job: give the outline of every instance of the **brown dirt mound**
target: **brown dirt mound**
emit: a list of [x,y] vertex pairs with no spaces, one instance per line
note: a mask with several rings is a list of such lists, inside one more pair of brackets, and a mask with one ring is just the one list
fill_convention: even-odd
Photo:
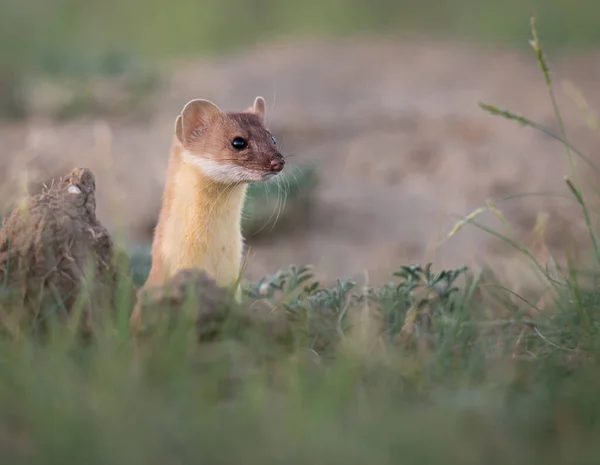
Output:
[[221,336],[239,337],[250,329],[263,340],[276,343],[289,342],[291,337],[290,328],[285,314],[271,309],[261,301],[252,301],[239,308],[229,290],[219,287],[203,270],[192,268],[180,270],[166,285],[143,288],[138,296],[144,323],[138,330],[140,334],[152,335],[159,324],[163,328],[169,327],[169,323],[175,323],[180,316],[187,317],[189,314],[191,325],[195,325],[199,342],[211,342]]
[[42,190],[39,194],[28,198],[25,204],[13,211],[0,231],[0,282],[4,283],[5,296],[10,297],[5,303],[4,320],[20,325],[24,316],[31,323],[45,327],[47,312],[54,312],[61,318],[70,316],[76,308],[82,310],[81,324],[85,333],[91,333],[100,319],[100,313],[113,308],[117,279],[117,274],[114,260],[117,256],[109,233],[96,217],[96,206],[95,177],[90,170],[83,168],[73,169],[68,177],[61,178]]

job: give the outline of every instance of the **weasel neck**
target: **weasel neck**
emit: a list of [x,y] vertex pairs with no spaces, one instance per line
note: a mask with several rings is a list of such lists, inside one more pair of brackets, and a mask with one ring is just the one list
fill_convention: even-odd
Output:
[[157,230],[158,250],[153,251],[153,255],[159,255],[165,272],[169,277],[182,268],[197,267],[206,271],[219,285],[228,286],[235,284],[238,279],[241,267],[243,243],[241,231],[241,217],[248,185],[243,183],[231,185],[216,182],[202,172],[200,168],[186,161],[181,148],[175,145],[172,150],[168,168],[163,207]]

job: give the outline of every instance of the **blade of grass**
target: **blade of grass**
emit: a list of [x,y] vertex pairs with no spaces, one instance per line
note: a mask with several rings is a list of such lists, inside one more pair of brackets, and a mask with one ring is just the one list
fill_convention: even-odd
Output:
[[529,248],[519,242],[504,235],[492,229],[477,222],[472,219],[465,219],[464,221],[477,227],[499,239],[508,244],[519,251],[527,256],[533,263],[537,269],[541,272],[544,277],[549,278],[547,271],[542,265]]
[[600,135],[600,120],[596,112],[591,109],[583,93],[570,81],[565,81],[562,86],[563,90],[575,103],[584,116],[584,118],[590,129]]
[[579,188],[579,185],[574,158],[567,138],[565,126],[559,108],[554,91],[550,71],[544,55],[543,49],[540,43],[535,22],[535,15],[531,13],[530,20],[531,31],[534,39],[530,41],[530,43],[536,55],[538,63],[544,75],[549,94],[555,114],[555,117],[560,129],[561,136],[568,158],[575,185]]
[[522,125],[530,127],[539,131],[560,142],[564,145],[568,145],[570,151],[578,156],[588,164],[596,174],[600,174],[600,168],[588,157],[582,152],[573,146],[570,142],[560,135],[557,134],[548,128],[532,121],[525,117],[505,109],[502,109],[490,104],[479,102],[479,107],[491,114],[495,116],[500,116],[508,120],[515,121]]
[[600,263],[600,251],[598,243],[597,237],[592,226],[591,219],[587,205],[583,198],[581,193],[569,178],[565,178],[565,182],[575,197],[577,201],[580,205],[582,209],[584,217],[590,236],[592,243],[595,256],[597,262]]

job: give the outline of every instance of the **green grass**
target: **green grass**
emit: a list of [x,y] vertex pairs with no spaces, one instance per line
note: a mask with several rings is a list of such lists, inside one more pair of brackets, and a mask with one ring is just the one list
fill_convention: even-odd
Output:
[[449,35],[476,41],[503,41],[520,45],[527,34],[527,22],[522,20],[529,11],[537,11],[544,25],[543,34],[553,45],[564,46],[597,45],[600,37],[595,19],[600,11],[600,7],[594,0],[577,0],[567,3],[560,0],[507,0],[501,3],[491,0],[399,0],[309,0],[303,3],[271,0],[206,0],[202,2],[191,0],[176,0],[168,4],[155,0],[109,0],[81,5],[71,0],[0,0],[0,71],[15,69],[77,73],[103,66],[106,56],[136,55],[148,59],[158,59],[224,50],[258,41],[289,35],[305,36],[368,33],[398,34],[417,33]]
[[[150,338],[134,341],[126,325],[129,308],[120,306],[93,342],[81,344],[69,326],[54,325],[49,338],[42,342],[26,331],[0,338],[0,459],[7,464],[155,464],[173,463],[242,464],[537,464],[594,464],[600,452],[600,403],[596,392],[600,376],[600,297],[593,272],[584,274],[573,258],[561,266],[542,263],[527,245],[488,228],[489,233],[519,249],[543,279],[541,288],[532,290],[536,298],[514,295],[490,269],[437,270],[430,266],[403,266],[385,283],[367,288],[343,279],[329,289],[316,282],[309,267],[290,267],[247,286],[243,308],[232,306],[216,340],[197,343],[197,328],[181,317],[168,325],[159,321]],[[588,223],[591,242],[596,243],[594,203],[575,171],[580,154],[563,132],[553,135],[562,142],[574,168],[567,188]],[[268,305],[291,329],[281,338],[265,337],[265,321],[247,325],[243,313],[260,304]],[[451,234],[460,234],[460,227],[485,227],[476,221],[478,215],[490,212],[507,221],[493,204],[464,219]],[[536,122],[489,104],[481,104],[489,112],[540,129]],[[534,37],[534,49],[552,98],[552,82],[539,41]],[[600,265],[596,249],[591,252],[596,266]]]
[[[155,0],[110,0],[93,4],[79,5],[69,0],[25,0],[18,2],[2,0],[1,39],[12,39],[13,43],[4,42],[2,57],[23,63],[40,58],[50,52],[69,51],[82,60],[92,60],[94,56],[115,49],[141,53],[145,56],[159,57],[211,51],[287,34],[351,34],[364,32],[397,33],[420,31],[457,35],[476,40],[502,40],[520,44],[527,33],[527,23],[522,20],[530,11],[536,11],[544,24],[543,35],[554,44],[567,45],[596,44],[600,36],[594,19],[600,8],[594,0],[578,0],[568,3],[557,0],[507,0],[501,3],[488,0],[417,1],[413,0],[338,0],[308,1],[301,3],[266,0],[245,1],[241,0],[207,0],[201,3],[190,0],[177,0],[169,4]],[[24,26],[28,26],[28,34],[25,38],[20,32]]]
[[[350,36],[361,34],[408,36],[413,34],[456,38],[476,42],[506,43],[520,45],[527,33],[527,23],[521,19],[531,10],[538,12],[544,24],[543,34],[553,47],[596,47],[600,40],[600,31],[596,22],[600,7],[594,0],[574,0],[570,2],[559,0],[506,0],[502,2],[486,0],[309,0],[302,2],[271,0],[178,0],[168,3],[156,0],[110,0],[80,4],[71,0],[0,0],[0,117],[19,117],[34,112],[27,97],[33,92],[28,88],[40,80],[50,82],[63,101],[55,102],[50,115],[61,117],[101,111],[121,112],[149,94],[158,78],[153,66],[165,59],[218,53],[259,42],[277,41],[282,37],[295,36],[303,38]],[[118,87],[112,94],[124,92],[132,94],[133,103],[123,102],[115,109],[104,108],[106,98],[96,98],[93,87],[97,75],[112,77]],[[122,90],[122,79],[115,79],[123,74],[128,82]],[[139,74],[139,64],[145,69]]]

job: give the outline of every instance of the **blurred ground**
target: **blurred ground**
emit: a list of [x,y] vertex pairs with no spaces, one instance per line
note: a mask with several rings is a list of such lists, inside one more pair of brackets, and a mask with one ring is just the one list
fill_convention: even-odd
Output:
[[[225,109],[246,108],[257,94],[267,98],[269,125],[292,163],[310,162],[318,166],[322,180],[313,214],[287,234],[250,242],[249,276],[256,277],[292,263],[313,264],[321,278],[361,277],[365,269],[373,280],[404,264],[435,257],[436,267],[470,264],[477,258],[507,259],[509,250],[487,234],[468,226],[450,240],[433,257],[430,247],[451,229],[457,218],[484,204],[487,198],[496,200],[511,194],[548,191],[569,195],[562,178],[570,172],[562,145],[533,130],[488,115],[476,106],[481,100],[522,114],[555,128],[552,109],[542,75],[532,53],[471,45],[420,41],[399,42],[364,38],[296,43],[280,41],[273,46],[258,46],[215,58],[171,63],[165,70],[167,82],[154,101],[149,116],[137,118],[82,118],[64,123],[35,118],[25,123],[3,123],[0,127],[0,198],[8,204],[16,185],[34,184],[68,172],[74,166],[87,166],[97,175],[98,218],[114,231],[120,230],[130,242],[147,242],[159,209],[163,179],[175,116],[190,98],[209,98]],[[600,108],[598,53],[570,53],[566,58],[553,53],[549,58],[570,136],[576,146],[593,157],[597,139],[570,98],[563,93],[559,85],[567,78],[583,91],[591,108]],[[498,204],[515,227],[526,233],[534,227],[538,211],[550,213],[547,241],[556,250],[563,248],[570,229],[580,243],[587,239],[576,203],[547,196],[518,198]],[[23,167],[29,168],[28,180],[19,175]]]

